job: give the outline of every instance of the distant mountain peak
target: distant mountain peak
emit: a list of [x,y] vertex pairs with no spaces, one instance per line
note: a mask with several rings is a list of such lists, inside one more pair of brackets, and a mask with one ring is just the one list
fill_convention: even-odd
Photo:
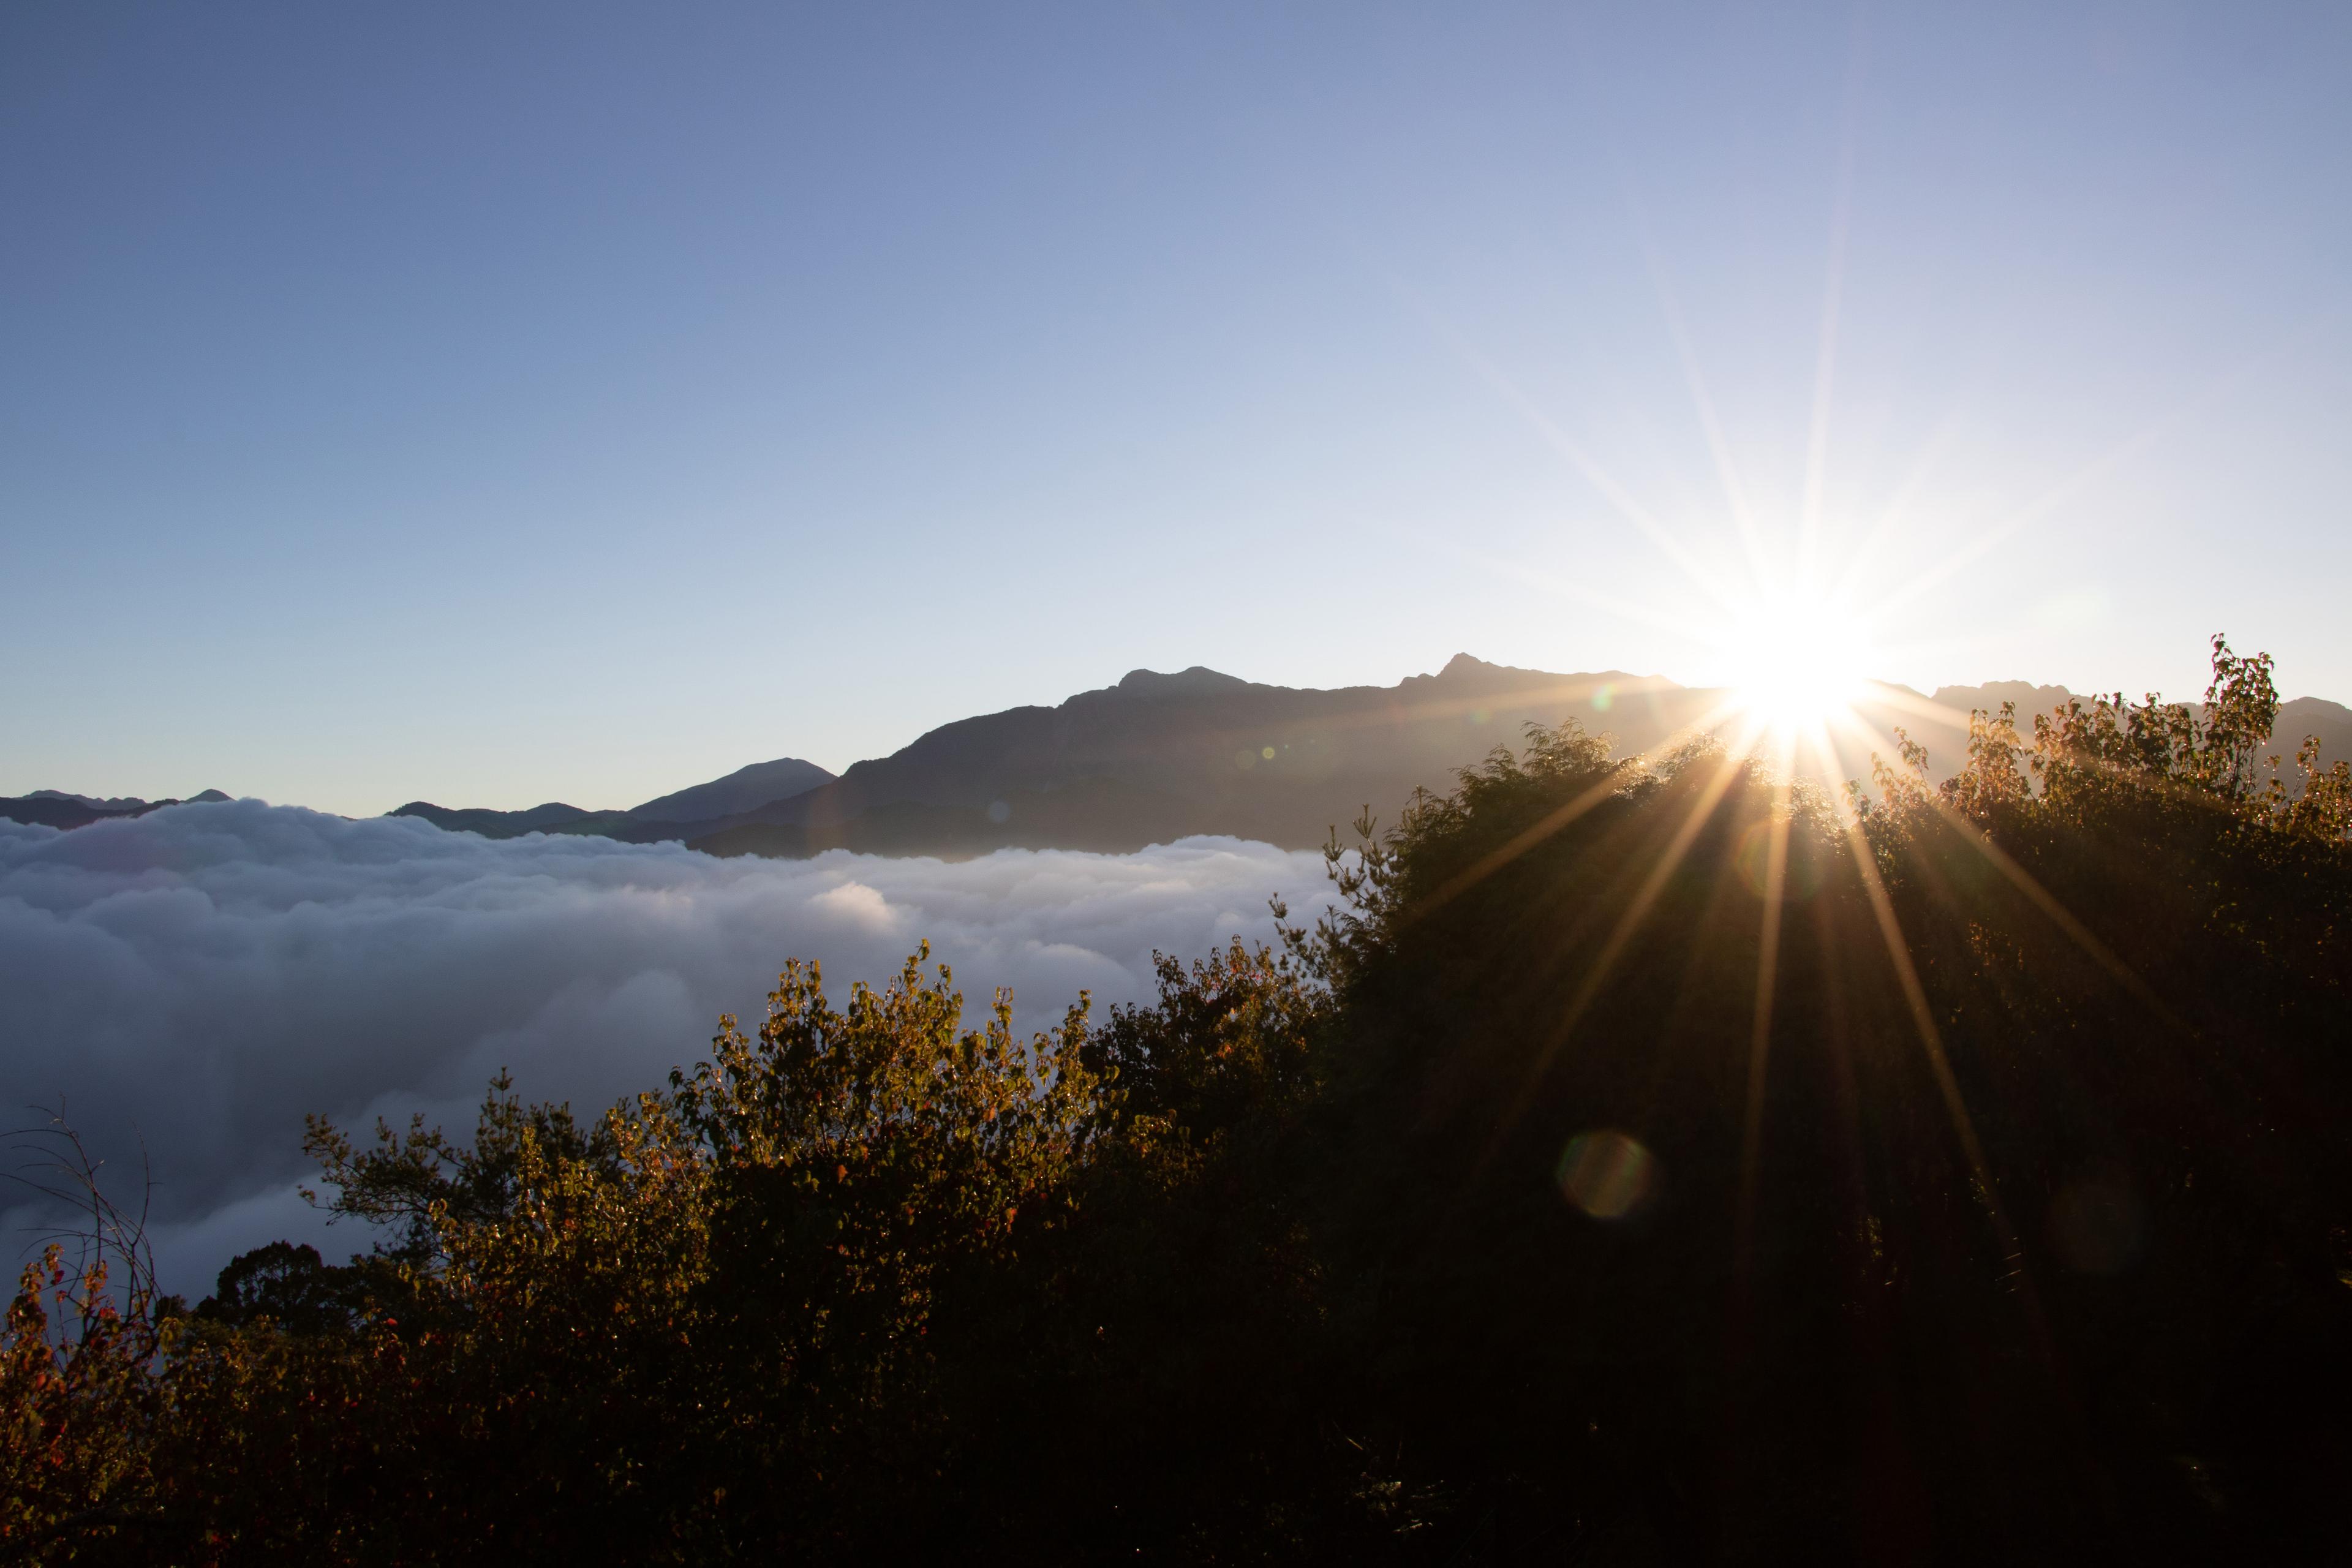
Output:
[[832,782],[833,773],[803,759],[787,757],[747,765],[719,779],[672,793],[632,808],[626,815],[638,822],[695,821],[723,817],[791,797]]
[[2021,679],[1991,681],[1970,687],[1953,686],[1940,687],[1932,694],[1931,700],[1948,706],[1957,706],[1962,700],[1976,707],[1988,702],[2012,701],[2018,704],[2021,720],[2032,713],[2047,711],[2064,701],[2073,694],[2063,686],[2042,685]]
[[1118,684],[1118,689],[1138,695],[1180,695],[1206,694],[1243,689],[1251,683],[1198,664],[1177,673],[1163,673],[1142,668],[1131,670]]
[[1675,683],[1657,677],[1641,677],[1617,669],[1564,674],[1494,663],[1464,652],[1455,654],[1435,675],[1408,676],[1399,689],[1427,691],[1433,686],[1445,688],[1454,698],[1510,690],[1588,690],[1606,688],[1664,691],[1679,689]]

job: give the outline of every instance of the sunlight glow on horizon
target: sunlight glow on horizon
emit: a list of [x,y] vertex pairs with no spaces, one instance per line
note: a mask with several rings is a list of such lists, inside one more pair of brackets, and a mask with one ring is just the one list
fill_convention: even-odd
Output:
[[1736,670],[1730,681],[1740,710],[1753,726],[1782,742],[1850,711],[1868,686],[1873,651],[1860,619],[1821,595],[1801,592],[1761,595],[1738,618],[1719,646],[1720,654]]

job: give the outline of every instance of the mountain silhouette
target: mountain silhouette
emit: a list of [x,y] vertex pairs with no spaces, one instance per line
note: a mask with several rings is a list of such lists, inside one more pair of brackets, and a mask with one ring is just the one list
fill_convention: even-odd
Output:
[[1622,750],[1654,746],[1711,705],[1714,695],[1620,671],[1563,675],[1492,665],[1463,654],[1434,676],[1413,676],[1391,688],[1296,689],[1253,683],[1199,666],[1171,674],[1136,669],[1113,687],[1080,693],[1055,706],[1027,706],[967,719],[930,731],[892,755],[856,763],[839,779],[794,758],[755,765],[625,812],[593,811],[556,802],[510,814],[412,802],[394,812],[496,838],[541,832],[595,834],[636,842],[677,840],[719,854],[809,855],[835,847],[896,855],[969,856],[1008,846],[1123,851],[1193,834],[1224,834],[1308,847],[1368,807],[1390,820],[1418,786],[1439,786],[1532,723],[1558,724],[1570,718],[1614,734]]
[[470,832],[490,838],[516,837],[531,832],[591,831],[589,825],[612,820],[625,820],[625,814],[592,811],[561,803],[549,803],[520,811],[501,811],[487,808],[446,808],[429,802],[413,801],[386,815],[420,817],[446,830]]
[[[1310,848],[1366,809],[1391,824],[1416,788],[1443,789],[1499,743],[1518,742],[1527,724],[1575,722],[1612,738],[1620,755],[1675,744],[1702,725],[1736,731],[1727,692],[1615,671],[1559,674],[1495,665],[1461,654],[1433,676],[1410,677],[1394,687],[1306,689],[1253,684],[1199,666],[1172,675],[1137,670],[1111,688],[1080,694],[1055,707],[1018,708],[944,725],[888,757],[853,764],[837,781],[715,825],[681,824],[684,841],[713,854],[812,855],[835,847],[883,854],[968,855],[1009,847],[1124,851],[1195,833],[1223,834]],[[1872,753],[1895,758],[1896,727],[1929,749],[1931,775],[1946,778],[1966,761],[1968,711],[2016,700],[2022,723],[2071,696],[2064,688],[1998,681],[1982,687],[1947,687],[1927,697],[1886,686],[1854,705],[1860,731],[1834,736],[1829,768],[1801,754],[1799,766],[1832,784],[1870,776]],[[2290,758],[2304,734],[2317,733],[2327,756],[2352,754],[2352,710],[2307,697],[2282,705],[2276,744]]]
[[814,763],[795,758],[784,758],[749,765],[719,779],[663,795],[631,809],[626,816],[641,822],[701,822],[750,811],[769,803],[796,795],[831,782],[836,775]]
[[[410,802],[393,813],[498,839],[535,832],[600,835],[632,842],[677,841],[717,855],[810,856],[835,847],[891,855],[974,856],[1006,847],[1123,852],[1194,834],[1226,835],[1311,848],[1366,810],[1391,824],[1417,787],[1442,791],[1498,745],[1520,742],[1526,725],[1575,722],[1612,738],[1620,755],[1671,745],[1705,724],[1730,732],[1739,722],[1724,692],[1616,670],[1560,674],[1495,665],[1461,653],[1438,671],[1384,687],[1297,689],[1255,683],[1199,666],[1171,674],[1136,669],[1113,686],[1080,693],[1055,706],[1024,706],[939,726],[889,756],[856,763],[838,777],[802,759],[779,757],[623,810],[593,810],[555,801],[517,812]],[[1801,752],[1798,769],[1832,784],[1870,777],[1873,754],[1893,760],[1897,729],[1927,749],[1931,778],[1947,778],[1966,762],[1969,711],[2015,702],[2021,727],[2074,695],[2063,687],[2008,680],[1919,691],[1881,685],[1853,706],[1859,724],[1831,735],[1828,761]],[[2288,765],[2305,736],[2316,736],[2327,759],[2352,756],[2352,709],[2310,696],[2283,703],[2271,747]],[[42,792],[0,802],[0,816],[64,828],[170,805]]]
[[448,831],[466,831],[494,838],[513,837],[534,832],[593,835],[644,843],[685,837],[688,830],[705,831],[763,805],[817,788],[835,778],[831,772],[800,759],[785,758],[747,766],[719,779],[668,794],[625,811],[590,810],[559,802],[511,812],[483,808],[447,808],[424,800],[407,803],[388,815],[421,817]]
[[963,855],[1012,846],[1123,851],[1191,834],[1224,834],[1309,847],[1367,808],[1391,822],[1417,787],[1443,785],[1499,744],[1518,742],[1527,723],[1558,724],[1570,719],[1612,733],[1625,751],[1656,745],[1706,710],[1712,695],[1621,671],[1557,674],[1494,665],[1463,654],[1435,675],[1411,677],[1392,687],[1295,689],[1254,683],[1198,666],[1174,674],[1133,670],[1114,687],[1081,693],[1055,707],[1024,706],[935,729],[892,755],[854,764],[836,781],[687,836],[687,843],[717,854],[808,855],[836,847],[879,853]]
[[69,829],[113,817],[136,817],[166,806],[185,804],[225,802],[233,798],[220,790],[207,789],[189,797],[148,801],[135,797],[99,798],[45,789],[18,797],[0,797],[0,817],[31,825]]

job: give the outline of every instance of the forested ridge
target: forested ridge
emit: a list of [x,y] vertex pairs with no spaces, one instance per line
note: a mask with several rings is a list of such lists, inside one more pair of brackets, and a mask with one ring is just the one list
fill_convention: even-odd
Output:
[[1937,785],[1916,748],[1840,800],[1702,742],[1660,759],[1623,759],[1574,725],[1541,730],[1328,857],[1347,906],[1276,948],[1161,961],[1159,1001],[1021,1037],[1001,994],[971,1027],[952,975],[919,952],[888,987],[831,993],[814,966],[788,964],[761,1021],[723,1020],[705,1060],[600,1116],[527,1101],[502,1078],[471,1132],[312,1125],[320,1199],[383,1238],[344,1266],[284,1244],[237,1258],[195,1308],[158,1295],[129,1218],[112,1213],[26,1271],[0,1345],[0,1560],[53,1563],[888,1562],[928,1556],[1035,1563],[2327,1560],[2344,1552],[2352,1429],[2352,772],[2306,753],[2284,784],[2262,754],[2279,707],[2269,665],[2217,643],[2202,708],[2104,699],[2039,715],[1979,714],[1961,772]]

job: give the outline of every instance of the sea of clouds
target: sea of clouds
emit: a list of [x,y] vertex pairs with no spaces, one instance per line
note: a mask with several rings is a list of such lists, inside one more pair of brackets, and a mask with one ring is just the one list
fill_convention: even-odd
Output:
[[[812,860],[718,859],[679,847],[542,835],[496,842],[407,818],[350,819],[250,801],[177,806],[66,832],[0,821],[0,1102],[22,1127],[60,1110],[104,1160],[117,1197],[135,1194],[142,1158],[152,1178],[152,1232],[166,1288],[200,1295],[230,1255],[281,1236],[315,1241],[333,1258],[372,1239],[324,1222],[297,1196],[303,1114],[319,1111],[347,1125],[412,1113],[467,1131],[490,1075],[510,1068],[520,1094],[596,1110],[701,1058],[722,1011],[754,1021],[785,958],[821,960],[830,989],[887,980],[922,939],[953,969],[975,1023],[996,985],[1013,988],[1021,1028],[1046,1027],[1086,989],[1097,1010],[1151,995],[1153,950],[1196,956],[1230,939],[1271,940],[1276,893],[1309,921],[1330,899],[1319,856],[1225,838],[1193,838],[1126,856],[1009,850],[963,863],[831,853]],[[19,1198],[0,1197],[14,1244],[26,1240],[41,1216]]]

